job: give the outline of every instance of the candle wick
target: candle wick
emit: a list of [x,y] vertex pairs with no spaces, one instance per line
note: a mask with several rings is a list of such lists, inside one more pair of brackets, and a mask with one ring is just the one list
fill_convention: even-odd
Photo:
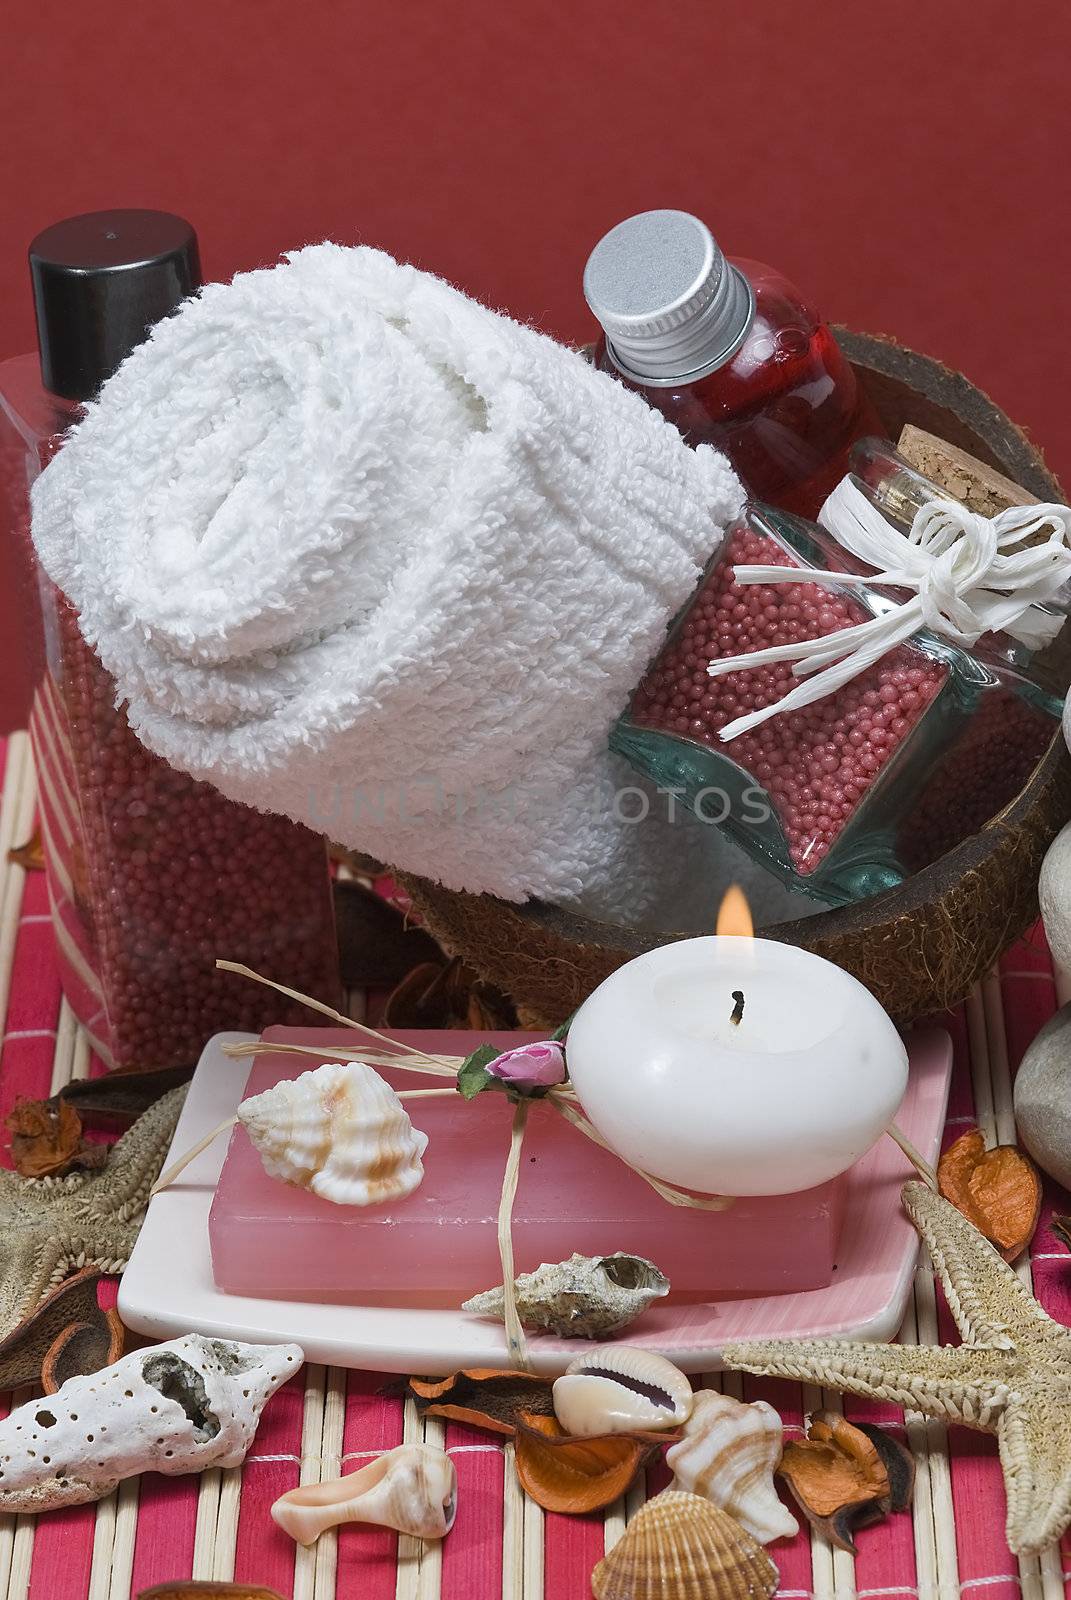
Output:
[[742,1020],[744,1012],[745,998],[742,990],[733,990],[732,997],[734,1004],[730,1019],[732,1024],[738,1026]]

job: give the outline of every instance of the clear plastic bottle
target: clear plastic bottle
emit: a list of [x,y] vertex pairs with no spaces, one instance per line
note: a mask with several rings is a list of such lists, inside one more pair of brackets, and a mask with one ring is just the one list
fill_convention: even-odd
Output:
[[762,263],[725,258],[706,225],[688,213],[663,209],[628,218],[608,233],[591,254],[584,273],[585,295],[604,332],[595,352],[596,365],[636,390],[678,428],[689,444],[711,443],[726,453],[753,498],[811,518],[846,471],[848,454],[857,438],[882,432],[880,421],[828,326],[780,273]]
[[[675,790],[792,887],[834,905],[851,902],[888,888],[924,867],[991,820],[1022,788],[1056,732],[1063,698],[1045,663],[1004,633],[985,635],[970,652],[927,632],[918,633],[839,689],[805,708],[782,713],[724,743],[717,735],[729,722],[781,699],[798,681],[787,661],[710,678],[705,668],[715,659],[826,635],[886,611],[905,594],[867,582],[868,572],[824,528],[754,502],[739,517],[612,735],[612,745],[664,788]],[[879,440],[867,440],[853,456],[854,483],[906,534],[918,507],[935,496],[950,499]],[[799,567],[799,584],[737,584],[732,568],[740,564]],[[806,581],[807,567],[860,573],[860,583],[823,587]]]
[[65,995],[104,1062],[117,1067],[154,1067],[195,1061],[208,1036],[223,1028],[252,1029],[303,1018],[303,1011],[265,988],[214,970],[217,956],[241,961],[296,988],[330,999],[338,995],[338,959],[324,839],[284,818],[238,805],[153,756],[133,735],[109,674],[82,638],[73,608],[36,564],[30,537],[29,490],[101,384],[147,331],[200,284],[196,236],[181,218],[149,211],[110,211],[69,219],[36,237],[30,255],[41,352],[0,363],[0,510],[12,545],[34,687],[31,723],[51,911]]

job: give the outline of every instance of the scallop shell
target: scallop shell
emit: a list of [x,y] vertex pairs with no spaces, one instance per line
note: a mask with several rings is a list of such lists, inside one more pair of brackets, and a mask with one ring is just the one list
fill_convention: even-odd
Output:
[[[656,1300],[669,1293],[669,1279],[649,1260],[622,1251],[592,1258],[575,1253],[565,1262],[541,1265],[533,1272],[519,1275],[514,1281],[521,1324],[530,1329],[550,1332],[565,1338],[602,1339],[628,1326]],[[480,1315],[502,1319],[504,1312],[503,1288],[497,1286],[467,1300],[461,1309]]]
[[417,1188],[423,1179],[422,1156],[427,1146],[427,1135],[414,1129],[398,1095],[370,1065],[356,1061],[325,1064],[242,1102],[237,1112],[269,1175],[306,1189],[335,1204],[364,1206],[402,1198]]
[[667,1451],[666,1463],[675,1472],[674,1488],[700,1495],[733,1516],[761,1544],[798,1533],[798,1524],[777,1496],[773,1475],[782,1454],[783,1433],[781,1419],[772,1406],[762,1401],[747,1404],[706,1389],[695,1396],[692,1412],[685,1426],[685,1437]]
[[759,1544],[732,1517],[700,1496],[668,1489],[644,1505],[629,1524],[623,1537],[595,1568],[590,1581],[596,1600],[705,1600],[761,1600],[774,1594],[779,1580],[777,1568]]
[[592,1436],[617,1432],[670,1429],[682,1424],[692,1411],[693,1393],[687,1377],[663,1356],[627,1345],[600,1346],[573,1362],[553,1385],[553,1400],[556,1417],[569,1435]]
[[386,1527],[414,1537],[439,1540],[451,1529],[456,1513],[456,1472],[451,1458],[442,1450],[423,1443],[409,1443],[384,1453],[357,1471],[338,1480],[301,1486],[282,1496],[270,1507],[273,1520],[298,1543],[310,1546],[325,1530],[347,1523],[364,1523]]

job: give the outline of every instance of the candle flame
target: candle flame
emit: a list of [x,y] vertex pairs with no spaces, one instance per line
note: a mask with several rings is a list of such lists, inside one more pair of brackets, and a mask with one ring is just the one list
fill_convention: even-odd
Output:
[[725,893],[718,913],[715,932],[719,936],[734,936],[750,939],[754,933],[753,923],[747,899],[742,889],[734,883]]

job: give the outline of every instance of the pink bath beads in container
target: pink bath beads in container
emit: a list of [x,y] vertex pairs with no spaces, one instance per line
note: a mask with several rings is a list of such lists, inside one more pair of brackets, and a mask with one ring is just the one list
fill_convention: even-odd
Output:
[[[838,544],[823,527],[753,502],[738,517],[613,732],[611,744],[697,820],[716,825],[792,887],[830,904],[846,904],[893,886],[983,825],[1014,797],[1052,738],[1062,702],[1028,652],[1001,633],[987,634],[969,651],[924,629],[891,647],[831,692],[758,721],[755,714],[779,703],[806,679],[787,658],[712,674],[711,664],[839,634],[893,610],[905,595],[893,586],[868,581],[873,571]],[[861,448],[869,481],[851,480],[890,517],[892,480],[902,489],[906,465],[889,446],[875,441]],[[915,511],[940,491],[911,472],[912,499],[896,501],[900,531],[907,533]],[[737,568],[800,569],[798,581],[740,581]],[[808,581],[808,571],[842,574],[838,582]]]
[[703,744],[720,755],[730,749],[733,763],[750,773],[771,802],[794,871],[804,878],[816,872],[878,778],[948,680],[948,665],[903,645],[835,696],[797,712],[788,712],[722,746],[717,736],[734,718],[781,699],[793,686],[791,667],[782,663],[731,673],[713,683],[707,672],[707,662],[798,639],[816,638],[861,621],[864,609],[851,598],[802,582],[786,586],[738,585],[733,578],[734,563],[798,565],[774,538],[743,522],[734,528],[680,630],[639,687],[630,710],[631,724]]
[[49,670],[37,685],[33,722],[35,754],[47,793],[46,866],[64,976],[80,977],[77,1012],[103,1058],[122,1068],[194,1062],[209,1037],[222,1029],[259,1029],[266,1021],[300,1021],[307,1012],[285,997],[216,969],[216,957],[239,961],[306,993],[331,1000],[338,997],[337,949],[324,840],[288,819],[231,802],[208,785],[174,769],[146,749],[132,732],[110,676],[81,636],[73,609],[42,575],[43,604],[51,610],[53,645]]
[[339,996],[338,959],[325,839],[270,811],[272,795],[263,793],[264,812],[233,802],[150,753],[133,733],[111,677],[81,634],[76,613],[37,563],[30,536],[29,490],[103,383],[157,322],[199,286],[198,242],[188,222],[163,212],[119,210],[77,216],[44,231],[30,246],[40,352],[0,363],[0,515],[8,533],[33,688],[30,725],[38,784],[38,809],[56,950],[65,997],[97,1053],[110,1066],[139,1069],[193,1063],[213,1033],[301,1020],[305,1011],[284,996],[216,969],[217,957],[242,963],[327,1001]]

